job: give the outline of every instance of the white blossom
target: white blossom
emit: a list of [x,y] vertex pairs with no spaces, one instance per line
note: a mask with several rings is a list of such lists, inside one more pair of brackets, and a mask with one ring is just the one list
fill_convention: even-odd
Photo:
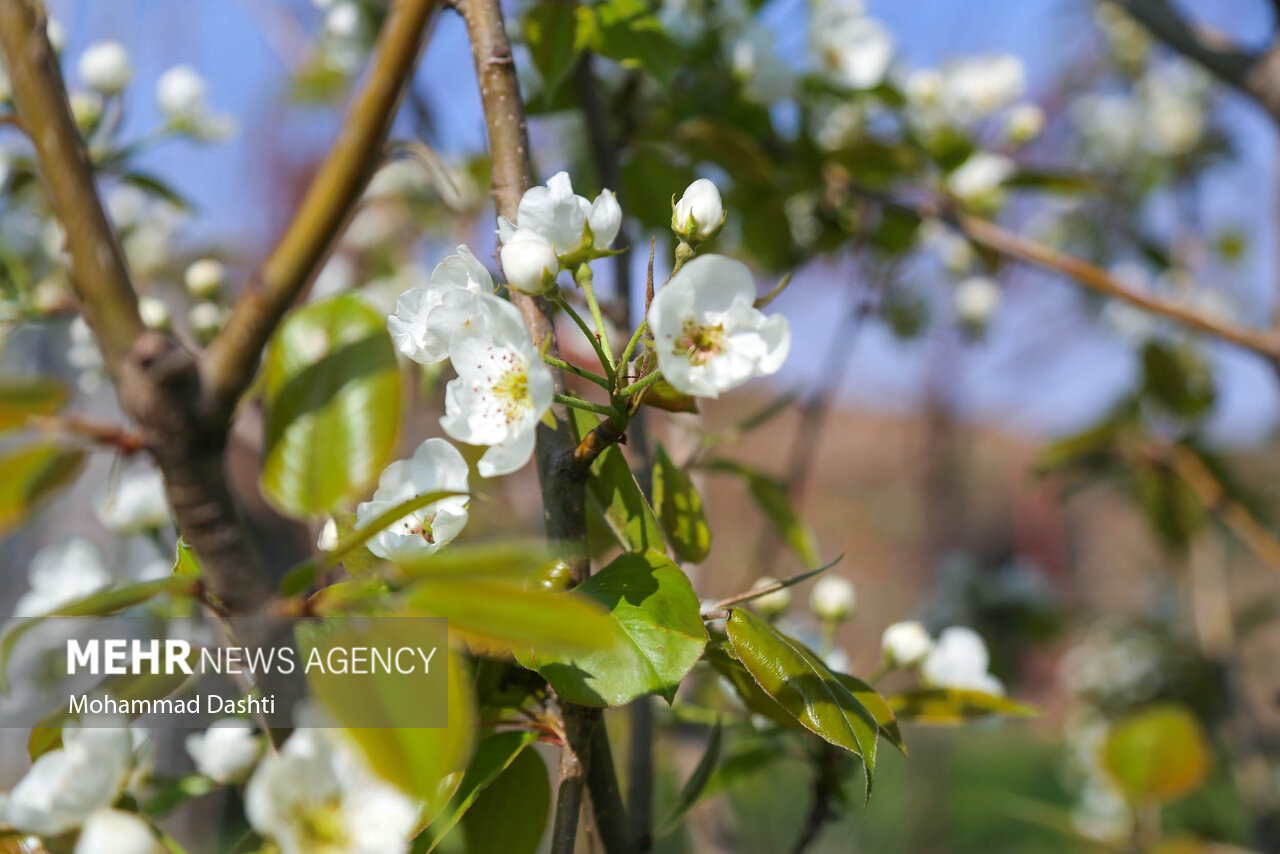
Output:
[[476,300],[480,312],[451,336],[449,357],[458,376],[446,386],[446,413],[440,423],[450,437],[469,444],[490,446],[478,463],[478,473],[485,478],[509,473],[523,466],[533,454],[536,426],[553,400],[552,375],[534,346],[519,311],[512,304],[493,295],[482,295]]
[[[752,608],[763,616],[771,619],[779,616],[787,610],[791,602],[791,588],[782,588],[749,601]],[[767,576],[762,576],[752,585],[752,590],[757,590],[778,583],[777,579]]]
[[104,105],[102,95],[95,91],[76,90],[69,93],[68,99],[73,118],[77,126],[83,130],[95,126],[102,117]]
[[940,104],[949,116],[958,121],[973,121],[989,115],[1012,104],[1023,94],[1026,84],[1025,70],[1022,61],[1011,54],[973,57],[962,60],[944,69],[939,97]]
[[893,58],[894,46],[893,39],[887,28],[879,21],[866,15],[860,4],[829,0],[817,5],[811,21],[810,40],[823,68],[834,81],[854,89],[869,89],[879,85],[885,79]]
[[263,753],[264,746],[263,739],[255,733],[248,722],[239,718],[225,718],[213,722],[205,732],[192,734],[187,737],[185,747],[200,773],[221,784],[239,783],[247,779]]
[[398,350],[407,357],[423,365],[436,364],[449,356],[449,343],[454,333],[468,322],[478,311],[474,297],[481,294],[492,295],[494,285],[490,274],[465,245],[459,245],[454,254],[447,257],[434,269],[426,285],[409,288],[397,298],[395,314],[388,318],[388,328]]
[[205,111],[206,84],[203,78],[189,65],[179,65],[169,69],[160,76],[156,85],[156,99],[161,112],[168,121],[175,123],[196,121]]
[[[440,491],[466,492],[468,488],[468,467],[460,452],[443,438],[430,438],[421,443],[410,459],[393,461],[381,474],[378,487],[372,498],[357,507],[357,528],[370,524],[381,514],[414,497]],[[377,534],[368,543],[369,550],[380,557],[391,560],[432,554],[454,539],[466,524],[468,496],[459,495],[440,499],[410,513]]]
[[947,189],[957,198],[972,205],[990,204],[999,201],[1001,194],[1001,186],[1015,171],[1015,163],[1005,156],[984,151],[978,151],[971,155],[954,171],[947,178]]
[[648,314],[648,322],[654,336],[659,365],[665,378],[679,391],[712,398],[752,378],[775,373],[783,365],[789,350],[791,338],[788,322],[782,315],[768,317],[754,307],[755,285],[748,268],[740,262],[718,255],[702,255],[685,264],[655,296]]
[[94,813],[113,804],[124,789],[133,768],[133,744],[130,730],[124,725],[83,726],[73,722],[66,725],[62,732],[62,747],[41,755],[12,791],[0,801],[0,825],[7,825],[26,833],[55,836],[80,826]]
[[815,583],[811,593],[810,604],[813,611],[821,620],[834,622],[846,619],[852,612],[856,604],[856,592],[852,583],[843,577],[836,575],[825,575]]
[[552,285],[561,265],[554,247],[542,234],[529,228],[519,228],[503,242],[500,252],[502,267],[509,286],[518,291],[529,294],[539,294]]
[[994,280],[983,276],[973,276],[965,279],[958,284],[955,289],[954,303],[956,314],[962,322],[976,326],[985,325],[997,309],[1001,299],[1000,289]]
[[349,0],[344,0],[333,5],[328,10],[325,17],[325,28],[332,35],[338,38],[349,39],[359,34],[361,24],[359,6]]
[[418,806],[404,794],[374,774],[353,744],[345,740],[338,729],[297,729],[278,753],[264,757],[249,783],[245,795],[246,814],[254,829],[277,844],[283,854],[403,854],[418,823]]
[[988,672],[989,656],[985,641],[974,631],[966,627],[953,626],[945,629],[940,634],[934,647],[921,664],[921,679],[930,686],[977,691],[1000,696],[1005,692],[1002,683]]
[[127,52],[123,46],[116,42],[97,42],[87,48],[81,56],[78,68],[81,79],[89,87],[104,94],[118,94],[131,82],[132,70]]
[[119,534],[135,534],[160,528],[170,524],[171,514],[161,473],[155,468],[136,468],[125,471],[97,507],[98,519],[105,528]]
[[166,854],[167,850],[151,830],[146,821],[134,813],[113,809],[102,809],[93,813],[85,822],[75,845],[74,854]]
[[515,224],[500,216],[498,231],[499,242],[505,246],[518,229],[532,229],[550,243],[561,260],[584,253],[596,253],[609,248],[620,230],[622,214],[614,193],[606,188],[592,202],[573,193],[570,177],[563,171],[552,176],[545,186],[536,186],[526,191],[519,202]]
[[883,656],[886,661],[898,667],[910,669],[919,666],[933,649],[933,640],[923,625],[915,621],[902,621],[891,625],[885,629],[881,641]]
[[926,68],[914,70],[907,75],[905,85],[905,93],[909,102],[918,109],[929,108],[936,106],[940,99],[943,87],[943,76],[938,70]]
[[226,272],[224,265],[219,260],[212,258],[202,258],[189,265],[184,272],[184,284],[189,294],[198,299],[209,299],[216,296],[225,284]]
[[326,520],[317,536],[316,548],[322,551],[332,551],[339,545],[339,531],[336,519],[332,516],[326,519]]
[[705,241],[711,239],[720,229],[726,217],[720,192],[713,182],[701,177],[690,184],[674,207],[672,222],[672,229],[680,236],[691,241]]
[[29,590],[18,599],[13,612],[14,617],[29,617],[47,613],[67,603],[88,595],[108,586],[112,582],[101,548],[83,537],[70,537],[44,547],[34,555],[28,570]]
[[186,316],[187,325],[194,337],[202,343],[208,343],[220,332],[225,321],[225,309],[220,304],[206,300],[197,303],[190,308]]

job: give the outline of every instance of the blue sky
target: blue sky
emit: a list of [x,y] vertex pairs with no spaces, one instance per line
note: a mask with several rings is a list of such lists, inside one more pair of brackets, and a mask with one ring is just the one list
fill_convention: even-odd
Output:
[[[248,258],[256,257],[279,227],[280,211],[263,194],[269,169],[322,152],[337,126],[337,116],[285,105],[288,58],[321,21],[307,0],[49,0],[68,32],[68,69],[73,79],[75,58],[91,40],[114,38],[129,47],[136,73],[127,128],[139,134],[159,121],[151,92],[156,77],[172,64],[190,63],[210,81],[209,103],[238,117],[241,132],[228,144],[208,147],[174,142],[147,155],[146,168],[163,175],[195,201],[201,216],[194,237],[242,246]],[[1035,433],[1055,433],[1083,426],[1103,411],[1133,380],[1132,348],[1080,321],[1075,288],[1051,276],[1017,275],[1004,308],[985,343],[899,344],[879,324],[866,326],[856,343],[843,393],[850,403],[902,411],[918,403],[927,387],[941,387],[965,414]],[[1090,36],[1087,0],[920,0],[881,2],[867,4],[895,33],[901,54],[910,65],[935,65],[955,57],[984,52],[1012,52],[1027,62],[1031,97],[1051,86],[1058,71],[1088,47]],[[1235,296],[1255,323],[1268,311],[1277,279],[1273,240],[1276,137],[1269,123],[1241,98],[1231,97],[1226,109],[1243,151],[1239,165],[1219,170],[1204,200],[1207,220],[1247,223],[1257,239],[1246,263],[1218,286]],[[417,75],[446,116],[439,141],[446,153],[472,150],[484,141],[471,60],[459,19],[450,13],[441,19]],[[1268,437],[1280,413],[1275,376],[1259,360],[1226,347],[1214,348],[1223,382],[1221,411],[1214,429],[1224,441],[1252,443]],[[807,383],[839,319],[842,294],[830,285],[831,270],[816,270],[800,277],[776,307],[789,315],[796,330],[794,353],[780,383]],[[1201,19],[1248,41],[1269,31],[1269,5],[1256,0],[1186,4]],[[775,0],[764,11],[784,56],[803,51],[802,0]],[[275,139],[281,163],[262,163],[263,139]]]

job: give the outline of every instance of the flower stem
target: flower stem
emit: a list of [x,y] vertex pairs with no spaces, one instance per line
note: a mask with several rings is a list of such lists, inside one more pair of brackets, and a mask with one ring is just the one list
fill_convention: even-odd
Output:
[[609,379],[550,355],[542,354],[543,361],[547,364],[592,382],[607,390],[611,390],[613,385]]
[[605,361],[611,372],[616,371],[616,366],[613,360],[611,347],[601,308],[593,288],[593,274],[589,265],[584,263],[579,265],[574,274],[575,280],[582,289],[590,310]]
[[621,397],[627,397],[651,385],[663,377],[661,370],[656,370],[631,384],[621,389],[617,394]]
[[612,362],[605,351],[600,340],[593,332],[582,316],[556,291],[552,291],[549,295],[551,301],[570,317],[583,333],[590,343],[597,355],[610,380],[616,379],[616,374]]
[[570,395],[562,394],[554,394],[554,401],[561,404],[597,414],[607,417],[617,417],[618,413],[614,408],[590,402]]

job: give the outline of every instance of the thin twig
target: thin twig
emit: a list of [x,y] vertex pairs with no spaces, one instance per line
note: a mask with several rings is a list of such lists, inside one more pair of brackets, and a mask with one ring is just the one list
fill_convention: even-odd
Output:
[[353,104],[339,136],[315,176],[292,221],[268,257],[252,275],[237,300],[224,329],[206,351],[207,407],[214,417],[227,417],[255,375],[263,347],[285,312],[314,277],[354,211],[372,173],[380,163],[389,128],[412,75],[437,0],[402,0],[393,4],[375,50],[376,55],[366,81]]

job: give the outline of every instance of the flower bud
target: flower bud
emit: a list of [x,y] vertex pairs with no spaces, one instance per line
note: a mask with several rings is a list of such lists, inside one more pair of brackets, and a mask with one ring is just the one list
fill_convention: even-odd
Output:
[[559,261],[550,242],[533,230],[520,228],[502,246],[500,256],[502,267],[510,287],[523,293],[538,294],[546,290],[559,271]]
[[321,551],[331,551],[336,548],[339,542],[339,533],[336,520],[330,516],[323,525],[318,535],[316,547]]
[[171,325],[171,315],[167,304],[155,297],[144,296],[139,299],[138,304],[139,315],[147,328],[154,331],[166,331]]
[[134,813],[110,808],[105,808],[96,811],[89,816],[80,833],[74,849],[74,854],[163,854],[166,850],[152,832],[145,821]]
[[51,46],[56,54],[61,54],[65,46],[66,38],[66,32],[65,28],[58,19],[49,16],[46,26],[46,34]]
[[123,46],[116,42],[100,42],[92,45],[82,54],[78,65],[80,77],[87,86],[103,94],[117,94],[127,86],[132,76],[132,70],[127,53]]
[[205,82],[195,70],[186,65],[180,65],[169,69],[162,74],[156,83],[156,99],[161,112],[169,122],[191,121],[199,117],[204,110]]
[[205,258],[193,262],[186,270],[184,276],[184,283],[188,292],[197,299],[209,299],[217,295],[221,290],[225,282],[226,275],[224,265],[219,261],[212,258]]
[[851,582],[840,576],[828,575],[819,580],[814,586],[811,595],[811,609],[821,620],[833,622],[843,621],[853,612],[856,602],[855,588]]
[[193,336],[202,344],[210,342],[220,332],[225,319],[222,307],[214,302],[204,301],[198,303],[191,308],[187,315],[187,324]]
[[954,302],[956,313],[962,323],[975,327],[985,326],[998,307],[1001,297],[999,286],[989,277],[973,276],[961,281],[956,287]]
[[678,236],[691,243],[702,242],[711,239],[720,231],[726,216],[718,188],[709,179],[698,179],[689,185],[679,201],[675,204],[672,220],[672,229]]
[[91,129],[97,125],[101,118],[103,111],[103,104],[101,95],[93,91],[74,91],[69,94],[69,103],[73,118],[78,128],[85,130]]
[[[789,588],[783,588],[749,601],[751,607],[764,618],[773,619],[782,615],[789,607],[791,600],[791,592]],[[757,590],[777,583],[777,579],[767,576],[763,576],[754,583],[752,589]]]
[[890,625],[882,634],[882,655],[887,663],[902,668],[911,669],[919,666],[928,655],[933,648],[933,640],[923,625],[915,621],[904,621]]
[[1010,109],[1006,117],[1006,134],[1013,143],[1021,145],[1029,142],[1040,134],[1044,127],[1046,119],[1043,111],[1035,104],[1027,103],[1016,105]]
[[339,38],[351,38],[359,33],[360,25],[360,12],[358,6],[353,2],[340,2],[329,8],[325,18],[325,28],[333,36]]

